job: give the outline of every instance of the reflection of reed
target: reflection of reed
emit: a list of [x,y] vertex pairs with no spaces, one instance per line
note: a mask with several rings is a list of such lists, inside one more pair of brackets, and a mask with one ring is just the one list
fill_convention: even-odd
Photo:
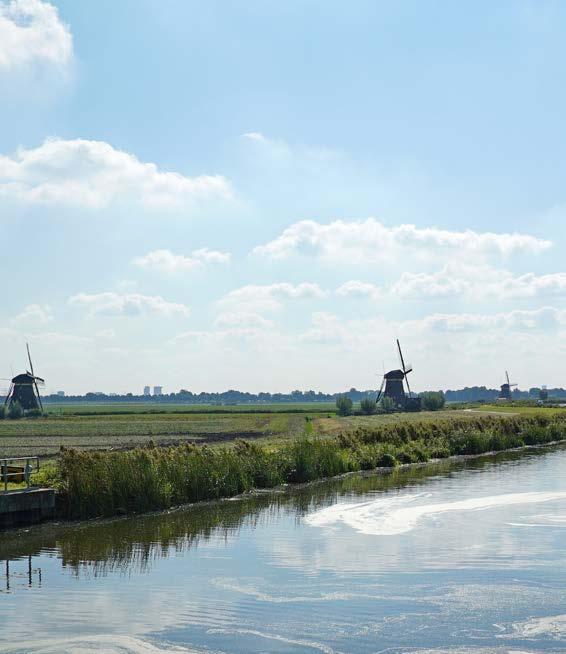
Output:
[[4,576],[4,588],[0,588],[0,592],[10,593],[13,588],[15,581],[17,585],[18,580],[25,579],[29,588],[33,586],[35,581],[37,586],[41,587],[42,579],[42,572],[41,568],[34,569],[32,563],[32,557],[30,554],[27,558],[27,566],[25,572],[19,572],[12,567],[10,559],[5,559],[3,568]]
[[549,450],[536,449],[520,452],[508,452],[493,456],[435,463],[394,469],[383,474],[361,473],[281,490],[250,494],[237,499],[204,503],[166,512],[127,518],[76,524],[44,525],[14,536],[6,534],[0,536],[0,559],[13,559],[40,554],[61,556],[62,566],[68,568],[76,575],[84,574],[98,576],[113,572],[142,573],[150,568],[153,560],[183,552],[213,538],[228,539],[237,534],[242,527],[253,528],[270,523],[283,513],[296,516],[298,521],[306,514],[334,503],[338,497],[363,495],[411,485],[420,485],[431,478],[465,470],[478,471],[487,466],[508,465],[520,460],[523,466],[526,458],[537,458]]

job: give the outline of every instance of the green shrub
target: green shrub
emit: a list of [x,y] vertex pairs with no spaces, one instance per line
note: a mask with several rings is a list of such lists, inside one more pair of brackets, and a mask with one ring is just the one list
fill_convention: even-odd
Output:
[[373,398],[369,397],[366,397],[361,400],[360,407],[363,414],[368,415],[374,414],[376,412],[377,404]]
[[343,417],[352,415],[353,409],[353,402],[348,396],[344,395],[339,395],[336,399],[336,403],[337,411],[338,415]]
[[434,411],[439,410],[443,408],[445,404],[445,398],[444,394],[441,390],[440,392],[424,392],[420,394],[423,409],[429,411]]

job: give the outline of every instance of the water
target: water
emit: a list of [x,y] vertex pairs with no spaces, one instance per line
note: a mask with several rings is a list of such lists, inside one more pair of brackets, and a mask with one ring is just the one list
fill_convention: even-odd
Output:
[[395,472],[390,475],[351,476],[286,492],[271,493],[151,516],[77,525],[46,525],[0,537],[0,652],[157,654],[163,652],[290,653],[463,652],[566,652],[566,449],[554,448]]

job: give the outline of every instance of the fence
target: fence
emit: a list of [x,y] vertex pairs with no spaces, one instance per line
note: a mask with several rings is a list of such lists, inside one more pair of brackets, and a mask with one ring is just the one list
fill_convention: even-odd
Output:
[[4,486],[4,492],[8,492],[8,482],[19,483],[25,483],[29,489],[32,474],[39,471],[39,457],[33,456],[30,457],[0,458],[0,479]]

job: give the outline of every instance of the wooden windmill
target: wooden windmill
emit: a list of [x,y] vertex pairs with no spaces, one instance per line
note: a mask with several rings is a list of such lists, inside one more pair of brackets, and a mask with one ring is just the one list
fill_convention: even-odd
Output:
[[500,386],[500,392],[498,398],[500,400],[512,400],[512,393],[511,389],[519,385],[516,383],[511,383],[509,379],[509,375],[507,371],[505,371],[506,382]]
[[9,390],[5,400],[4,405],[9,407],[18,402],[24,411],[39,410],[43,411],[42,401],[39,391],[39,385],[44,386],[44,379],[35,375],[28,344],[26,344],[30,370],[20,374],[12,378]]
[[[392,399],[396,407],[403,410],[420,410],[420,398],[414,397],[411,392],[408,379],[408,375],[413,369],[411,365],[405,363],[399,340],[397,338],[397,346],[400,363],[400,368],[388,372],[384,374],[382,382],[377,398],[377,403],[384,396]],[[407,388],[407,392],[405,392],[405,383]]]

